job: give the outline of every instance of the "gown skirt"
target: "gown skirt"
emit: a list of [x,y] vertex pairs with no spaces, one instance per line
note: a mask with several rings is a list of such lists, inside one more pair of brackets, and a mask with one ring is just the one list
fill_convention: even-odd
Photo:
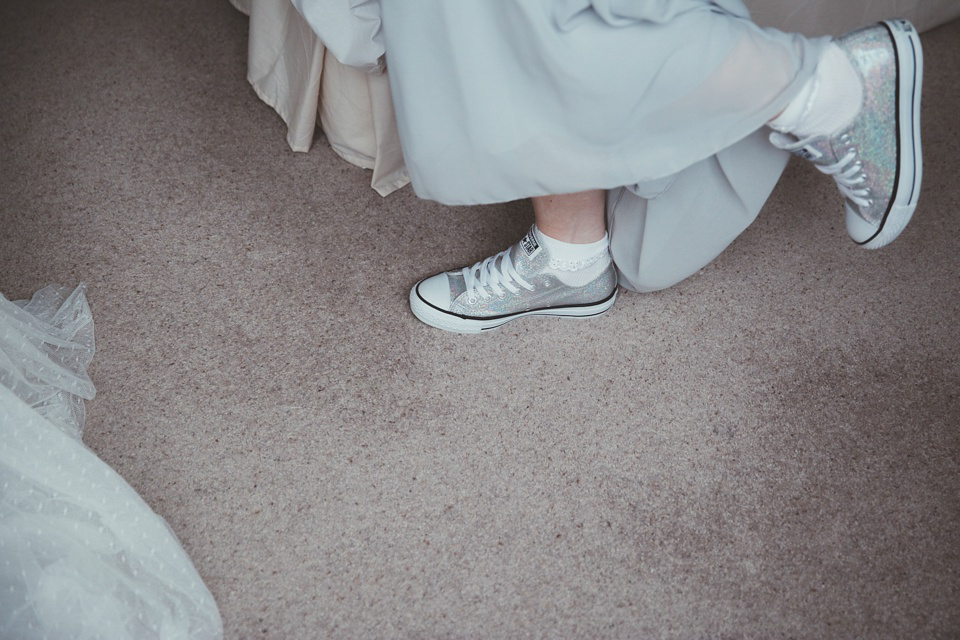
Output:
[[404,154],[416,192],[419,196],[451,204],[476,204],[650,182],[670,177],[749,136],[781,111],[811,75],[825,42],[756,26],[740,0],[542,0],[462,2],[443,0],[381,0],[383,34],[390,80]]
[[[385,57],[404,158],[417,195],[448,204],[480,204],[606,188],[612,253],[625,287],[645,291],[671,286],[707,264],[753,221],[786,165],[787,155],[769,145],[764,125],[787,105],[811,77],[828,38],[811,38],[756,26],[741,0],[350,0],[359,40],[373,39]],[[309,19],[311,6],[330,6],[323,0],[293,0]],[[323,38],[323,26],[313,23]]]

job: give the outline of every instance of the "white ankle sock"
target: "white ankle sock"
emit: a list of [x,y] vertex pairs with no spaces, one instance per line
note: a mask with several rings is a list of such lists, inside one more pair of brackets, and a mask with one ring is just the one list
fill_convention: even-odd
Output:
[[778,131],[792,134],[801,139],[838,133],[855,119],[862,105],[864,91],[861,78],[844,52],[834,43],[830,43],[822,54],[813,77],[806,83],[798,95],[781,114],[768,124]]
[[549,269],[556,277],[569,286],[581,286],[594,279],[607,268],[611,261],[609,250],[609,239],[606,232],[601,240],[591,243],[584,244],[568,243],[546,236],[534,225],[534,232],[538,242],[547,250],[550,257]]

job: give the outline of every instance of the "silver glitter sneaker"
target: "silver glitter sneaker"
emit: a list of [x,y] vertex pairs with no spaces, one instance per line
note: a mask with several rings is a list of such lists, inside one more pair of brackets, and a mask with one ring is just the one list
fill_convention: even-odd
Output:
[[846,53],[864,84],[864,102],[858,115],[850,126],[834,135],[800,140],[788,134],[773,132],[770,137],[772,143],[812,162],[820,171],[833,176],[845,200],[845,220],[848,233],[857,244],[870,249],[881,248],[896,239],[910,221],[916,207],[921,185],[922,165],[920,130],[920,109],[923,59],[920,40],[914,27],[906,20],[891,20],[847,34],[835,42]]
[[577,271],[566,271],[563,265],[551,260],[546,248],[540,245],[532,228],[517,245],[469,267],[432,276],[416,284],[410,292],[410,308],[418,319],[434,327],[458,333],[479,333],[497,328],[514,319],[532,315],[563,316],[583,318],[602,314],[612,307],[617,295],[617,277],[614,265],[600,260],[605,254],[599,254],[592,264],[582,264]]

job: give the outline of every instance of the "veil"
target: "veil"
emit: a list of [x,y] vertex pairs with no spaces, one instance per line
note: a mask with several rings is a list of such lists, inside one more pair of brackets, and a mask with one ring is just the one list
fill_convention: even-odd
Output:
[[94,397],[95,389],[86,372],[94,352],[93,320],[82,286],[72,291],[62,287],[48,287],[36,293],[30,301],[12,302],[0,295],[0,637],[24,640],[44,638],[99,639],[222,639],[222,623],[214,600],[169,527],[124,480],[81,442],[85,401]]

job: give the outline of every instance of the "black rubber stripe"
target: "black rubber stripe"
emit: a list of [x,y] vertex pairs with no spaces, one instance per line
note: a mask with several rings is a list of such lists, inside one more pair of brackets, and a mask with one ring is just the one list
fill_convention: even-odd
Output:
[[[568,316],[561,314],[543,314],[539,313],[535,315],[538,317],[553,317],[564,318],[573,317],[580,319],[596,317],[606,312],[606,310],[592,314],[581,316]],[[512,318],[506,320],[502,323],[491,327],[482,327],[481,331],[493,330],[501,327],[508,323]],[[532,312],[523,312],[527,314]],[[522,317],[518,315],[517,317]]]
[[[918,66],[919,58],[917,54],[914,38],[910,37],[910,41],[914,64],[914,76],[911,99],[911,125],[919,115],[915,111],[917,103],[918,77]],[[917,152],[918,142],[915,136],[915,127],[911,126],[911,137],[913,141],[913,149],[914,179],[911,188],[910,197],[907,204],[915,204],[914,199],[917,187]]]
[[510,314],[502,314],[497,316],[479,317],[459,314],[441,309],[427,301],[419,292],[419,287],[422,281],[416,285],[416,292],[419,299],[425,304],[439,312],[449,316],[471,321],[486,321],[502,319],[510,319],[519,315],[552,309],[571,308],[587,308],[605,303],[611,299],[616,295],[618,288],[614,287],[612,293],[602,300],[596,302],[579,304],[565,305],[561,307],[544,307],[536,309],[531,309]]

